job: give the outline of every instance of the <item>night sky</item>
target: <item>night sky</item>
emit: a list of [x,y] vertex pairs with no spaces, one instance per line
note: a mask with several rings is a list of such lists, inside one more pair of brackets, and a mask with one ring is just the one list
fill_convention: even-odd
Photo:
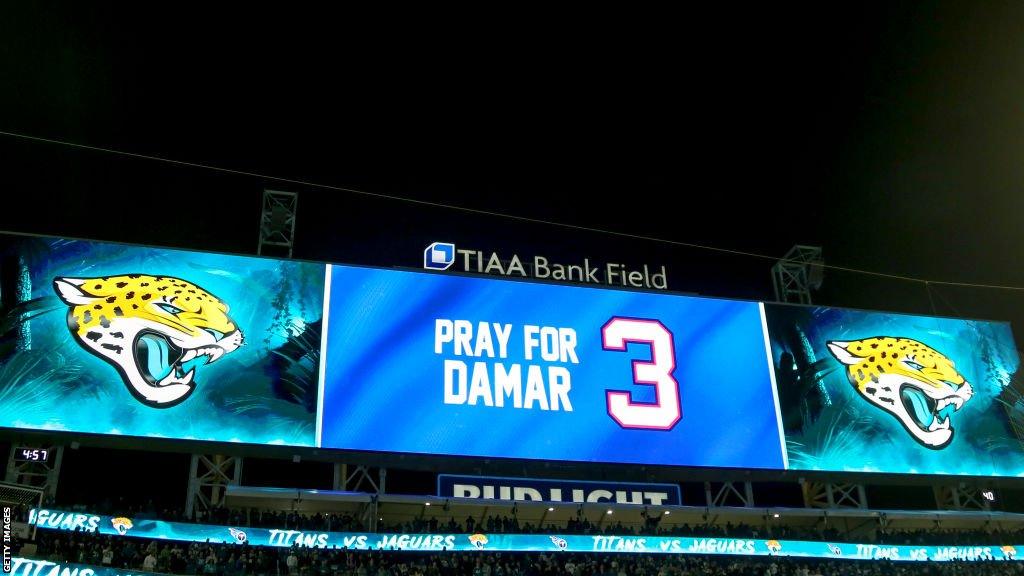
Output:
[[[1024,242],[1024,161],[1024,3],[928,2],[839,7],[690,7],[665,13],[624,14],[597,9],[489,14],[459,10],[367,16],[277,8],[257,14],[251,5],[215,14],[205,4],[144,11],[101,3],[7,6],[0,21],[0,130],[276,176],[601,229],[780,256],[794,243],[821,245],[829,264],[934,280],[1024,286],[1017,255]],[[771,300],[770,260],[728,255],[659,243],[516,221],[63,147],[0,135],[1,230],[243,253],[256,251],[261,190],[269,188],[300,192],[296,256],[306,259],[416,267],[425,246],[436,239],[521,255],[667,265],[671,289],[713,295]],[[816,303],[1013,321],[1020,340],[1024,292],[936,286],[931,304],[923,284],[829,270]]]
[[[427,14],[384,20],[339,13],[218,14],[186,9],[176,13],[127,11],[123,6],[77,5],[12,14],[5,19],[0,129],[247,171],[580,225],[780,256],[794,243],[823,245],[827,263],[937,280],[1024,285],[1024,271],[1014,262],[1024,231],[1017,221],[1022,208],[1024,103],[1024,7],[1016,2],[978,7],[952,2],[819,12],[802,9],[697,9],[679,14],[431,14],[448,25],[427,25]],[[4,137],[0,141],[8,208],[0,216],[1,229],[237,252],[255,251],[260,191],[268,186],[300,192],[297,257],[392,265],[416,265],[423,246],[435,239],[522,253],[668,264],[670,285],[678,290],[739,297],[770,298],[769,261],[555,228],[65,148]],[[923,285],[831,272],[817,301],[828,304],[927,312],[930,307]],[[1021,296],[999,292],[937,287],[937,313],[1005,319],[1021,306]]]

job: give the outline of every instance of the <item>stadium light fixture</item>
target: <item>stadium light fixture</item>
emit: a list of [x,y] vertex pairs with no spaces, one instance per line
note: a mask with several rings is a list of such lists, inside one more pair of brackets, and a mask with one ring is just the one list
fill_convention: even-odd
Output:
[[664,515],[670,515],[670,511],[669,510],[665,510],[664,513]]
[[555,510],[554,507],[549,507],[548,510],[549,512],[553,512]]
[[612,509],[608,509],[607,512],[608,516],[609,515],[613,514],[613,510]]

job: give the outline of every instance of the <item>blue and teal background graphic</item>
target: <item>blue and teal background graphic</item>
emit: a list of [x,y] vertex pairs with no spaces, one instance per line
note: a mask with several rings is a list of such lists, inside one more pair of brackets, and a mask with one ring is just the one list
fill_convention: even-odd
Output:
[[[751,468],[783,468],[783,459],[758,303],[425,273],[332,266],[323,402],[322,445],[328,448],[513,458]],[[631,343],[625,351],[602,350],[601,329],[614,316],[657,320],[673,334],[682,418],[671,430],[625,429],[607,414],[606,390],[631,391],[634,402],[654,402],[654,386],[634,385],[631,360],[651,361],[651,346]],[[471,369],[478,360],[489,371],[496,362],[522,365],[525,386],[527,365],[564,366],[571,375],[571,411],[517,408],[444,403],[444,360],[464,360]],[[435,319],[455,319],[512,325],[507,358],[454,356],[449,345],[442,354],[435,353]],[[525,359],[524,324],[575,329],[578,363]]]
[[[234,442],[312,446],[314,441],[324,266],[319,264],[50,238],[0,235],[0,254],[5,260],[2,290],[5,294],[0,341],[0,427]],[[184,279],[209,291],[230,307],[229,314],[245,334],[244,346],[195,371],[196,390],[185,402],[169,408],[149,408],[133,398],[116,369],[78,344],[69,331],[66,318],[69,307],[57,298],[52,285],[54,277],[101,277],[131,274],[162,275]]]
[[[818,307],[765,305],[791,469],[933,474],[1017,476],[1024,474],[1024,453],[1008,419],[1024,417],[1023,388],[1018,380],[1019,359],[1009,323],[930,317]],[[857,340],[879,336],[909,338],[926,344],[954,362],[957,371],[973,386],[974,396],[949,418],[954,429],[953,441],[942,449],[930,449],[916,442],[893,416],[879,409],[860,396],[847,378],[845,367],[829,353],[826,343],[833,340]]]
[[190,542],[202,542],[260,546],[320,548],[354,550],[441,551],[514,551],[632,553],[653,554],[715,554],[741,556],[784,556],[860,560],[925,561],[968,561],[1019,560],[1016,550],[1024,550],[1024,546],[965,545],[949,546],[919,546],[730,538],[529,534],[421,534],[303,531],[283,528],[277,529],[221,526],[128,518],[131,525],[123,534],[114,528],[113,517],[52,510],[32,510],[29,521],[40,529],[64,531],[83,531],[108,535]]

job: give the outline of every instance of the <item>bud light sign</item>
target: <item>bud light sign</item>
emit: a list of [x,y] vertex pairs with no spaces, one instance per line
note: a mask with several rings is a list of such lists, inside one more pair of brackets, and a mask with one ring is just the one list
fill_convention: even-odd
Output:
[[555,503],[604,503],[650,505],[681,505],[680,487],[674,484],[659,484],[565,480],[551,480],[478,476],[463,476],[440,474],[438,478],[438,496],[445,497],[477,499],[491,499],[509,501],[535,501]]

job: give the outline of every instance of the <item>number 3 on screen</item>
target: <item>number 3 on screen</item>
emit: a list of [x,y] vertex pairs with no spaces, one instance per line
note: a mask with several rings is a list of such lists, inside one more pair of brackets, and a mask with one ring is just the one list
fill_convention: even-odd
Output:
[[624,429],[671,430],[679,421],[682,415],[678,383],[672,374],[675,369],[675,355],[673,335],[662,323],[656,320],[614,317],[602,327],[602,345],[605,350],[625,351],[628,342],[651,345],[651,361],[632,360],[634,384],[655,386],[655,399],[653,403],[633,402],[631,392],[616,390],[606,390],[607,413]]

